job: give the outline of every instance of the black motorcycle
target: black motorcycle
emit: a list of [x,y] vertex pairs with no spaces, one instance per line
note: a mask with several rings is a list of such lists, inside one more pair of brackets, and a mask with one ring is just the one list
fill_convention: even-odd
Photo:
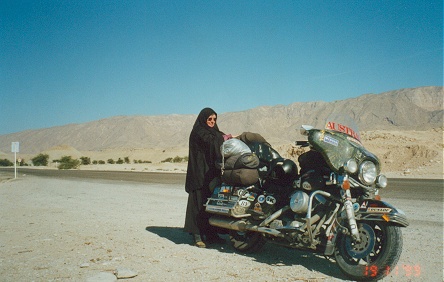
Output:
[[259,177],[257,182],[249,186],[224,183],[217,186],[206,204],[206,211],[213,214],[210,219],[210,225],[229,230],[230,240],[234,248],[241,252],[256,252],[267,242],[275,243],[286,247],[318,253],[334,259],[343,273],[353,280],[376,280],[388,275],[398,262],[402,249],[402,240],[401,227],[408,227],[408,222],[404,213],[388,203],[380,200],[378,190],[387,187],[387,178],[380,173],[380,163],[377,157],[365,149],[360,140],[359,131],[351,120],[338,116],[326,123],[325,129],[316,129],[310,126],[302,126],[301,132],[308,140],[295,142],[298,146],[309,149],[298,157],[300,171],[292,160],[282,158],[268,143],[254,142],[247,144],[259,160],[258,172]]

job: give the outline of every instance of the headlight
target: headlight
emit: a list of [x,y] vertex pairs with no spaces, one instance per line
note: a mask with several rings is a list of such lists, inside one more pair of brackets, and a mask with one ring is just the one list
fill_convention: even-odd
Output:
[[367,185],[371,185],[375,182],[377,175],[377,170],[376,166],[373,162],[369,161],[366,161],[362,163],[360,167],[359,178],[363,184]]
[[357,172],[358,168],[357,162],[353,159],[351,159],[347,161],[344,166],[345,171],[349,172],[349,173],[353,174]]
[[376,184],[379,188],[383,188],[387,187],[387,177],[384,175],[382,174],[378,176],[376,180]]

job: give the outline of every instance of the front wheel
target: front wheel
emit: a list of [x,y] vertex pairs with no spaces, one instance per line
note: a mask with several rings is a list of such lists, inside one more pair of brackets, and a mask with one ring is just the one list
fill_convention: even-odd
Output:
[[393,226],[389,226],[382,222],[370,222],[366,223],[359,223],[358,227],[361,243],[354,243],[350,237],[346,235],[339,235],[337,242],[335,256],[338,266],[344,274],[353,279],[359,281],[378,280],[385,276],[387,276],[397,263],[402,251],[402,236],[400,227]]
[[266,241],[262,234],[257,232],[242,232],[231,230],[230,233],[230,240],[234,248],[239,251],[245,253],[251,253],[259,251],[264,245]]

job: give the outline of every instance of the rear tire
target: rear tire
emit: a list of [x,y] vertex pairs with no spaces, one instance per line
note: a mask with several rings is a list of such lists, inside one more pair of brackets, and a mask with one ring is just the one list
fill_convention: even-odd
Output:
[[263,247],[266,242],[265,238],[261,233],[257,232],[244,232],[230,230],[230,240],[233,246],[237,251],[245,253],[251,253],[259,251]]
[[354,280],[361,281],[378,280],[388,275],[397,263],[402,251],[402,236],[400,227],[393,226],[389,226],[382,222],[369,222],[365,223],[359,223],[359,232],[361,239],[361,243],[353,243],[348,235],[339,235],[337,242],[335,256],[338,265],[343,273]]

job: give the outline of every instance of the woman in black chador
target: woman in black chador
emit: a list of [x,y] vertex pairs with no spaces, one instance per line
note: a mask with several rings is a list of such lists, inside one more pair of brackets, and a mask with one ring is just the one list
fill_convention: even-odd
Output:
[[216,168],[216,163],[221,160],[221,156],[220,147],[225,139],[228,139],[232,135],[225,135],[219,130],[216,122],[217,118],[216,112],[210,108],[204,108],[199,114],[192,129],[189,140],[189,155],[186,179],[185,189],[188,194],[188,199],[185,222],[184,231],[192,234],[197,247],[207,247],[203,241],[205,235],[207,243],[220,243],[225,241],[218,236],[215,228],[209,225],[209,216],[205,211],[204,205],[207,199],[211,194],[209,187],[211,181],[220,176],[220,169]]

